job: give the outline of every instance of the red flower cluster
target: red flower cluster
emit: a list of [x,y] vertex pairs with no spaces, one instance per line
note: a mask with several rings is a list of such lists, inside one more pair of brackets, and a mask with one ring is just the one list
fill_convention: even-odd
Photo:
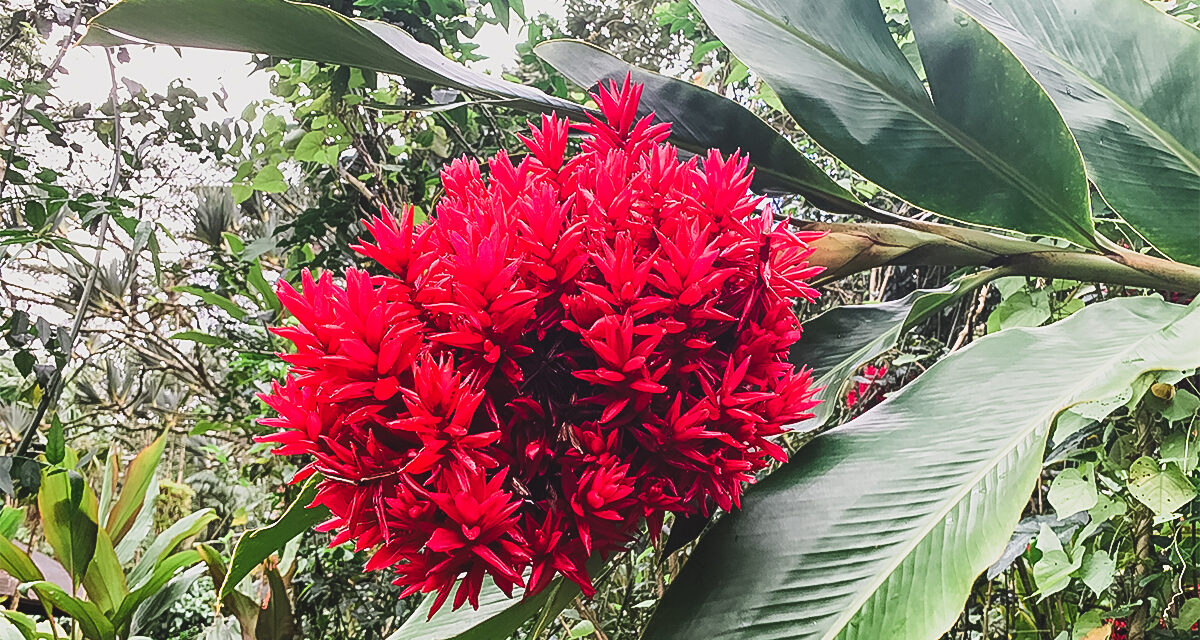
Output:
[[507,593],[519,585],[533,595],[559,573],[592,592],[585,564],[589,556],[623,549],[644,519],[656,537],[666,512],[694,514],[738,507],[744,483],[785,451],[771,440],[814,407],[809,372],[795,369],[785,357],[801,332],[792,304],[817,295],[804,281],[820,271],[806,263],[813,234],[791,232],[747,193],[751,178],[745,158],[717,153],[681,161],[676,149],[664,143],[671,126],[636,117],[641,88],[625,82],[594,95],[604,119],[573,127],[587,135],[578,154],[568,157],[568,122],[547,115],[524,142],[529,152],[516,165],[503,150],[487,162],[486,180],[477,161],[458,159],[441,175],[445,191],[433,222],[415,227],[411,208],[399,222],[386,212],[367,225],[373,237],[354,248],[384,267],[387,276],[349,269],[342,284],[305,274],[301,292],[283,283],[278,294],[299,325],[275,330],[296,345],[288,379],[263,398],[280,416],[262,422],[279,430],[260,440],[278,444],[276,454],[312,456],[296,480],[322,474],[317,500],[334,514],[321,528],[338,532],[333,541],[376,550],[367,568],[394,568],[407,593],[437,592],[435,611],[461,580],[453,605],[476,600],[487,576]]

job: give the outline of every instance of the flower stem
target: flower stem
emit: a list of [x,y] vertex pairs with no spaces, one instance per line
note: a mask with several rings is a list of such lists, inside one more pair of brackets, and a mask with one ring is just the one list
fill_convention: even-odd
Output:
[[1075,280],[1188,293],[1200,293],[1200,268],[1123,249],[1102,253],[1050,246],[979,230],[914,220],[902,224],[800,222],[798,226],[803,230],[826,231],[828,235],[812,243],[817,249],[809,262],[828,268],[815,282],[825,283],[876,267],[887,265],[936,265],[1004,267],[1010,274]]

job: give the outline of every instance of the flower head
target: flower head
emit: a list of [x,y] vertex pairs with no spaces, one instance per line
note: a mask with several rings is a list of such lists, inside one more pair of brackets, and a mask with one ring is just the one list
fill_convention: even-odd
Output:
[[457,159],[441,174],[445,193],[431,222],[417,227],[410,207],[397,219],[386,211],[366,225],[370,235],[354,248],[380,264],[385,276],[349,269],[343,283],[305,273],[299,291],[283,283],[278,294],[297,322],[274,331],[295,344],[289,377],[263,398],[279,415],[262,422],[278,431],[262,438],[282,454],[309,457],[298,479],[321,473],[318,498],[334,515],[321,529],[335,532],[334,542],[376,549],[368,568],[391,568],[408,593],[437,592],[434,610],[454,594],[453,606],[476,602],[483,579],[533,595],[559,574],[592,591],[586,560],[624,548],[644,520],[655,537],[666,513],[690,515],[737,507],[745,483],[784,452],[772,439],[814,407],[810,375],[786,362],[789,348],[801,335],[792,304],[817,296],[805,281],[820,271],[806,263],[813,234],[792,232],[748,193],[751,176],[745,156],[717,153],[685,159],[666,141],[671,126],[637,115],[640,85],[604,86],[595,97],[602,116],[574,128],[587,134],[579,153],[568,154],[568,122],[548,115],[522,139],[528,151],[518,163],[501,151],[483,167],[472,159]]

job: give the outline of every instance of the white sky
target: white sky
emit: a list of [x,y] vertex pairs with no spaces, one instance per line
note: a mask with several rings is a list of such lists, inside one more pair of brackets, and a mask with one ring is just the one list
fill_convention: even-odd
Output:
[[[163,93],[170,82],[177,78],[185,78],[185,84],[202,96],[218,92],[223,86],[229,95],[226,112],[210,100],[210,112],[199,114],[202,118],[216,120],[238,115],[246,104],[269,95],[267,77],[264,73],[252,73],[248,54],[213,50],[183,49],[179,55],[172,47],[131,47],[130,62],[118,66],[118,77],[125,77],[144,85],[148,91]],[[66,100],[99,104],[107,99],[109,88],[108,67],[103,49],[89,47],[73,47],[64,58],[63,64],[69,75],[60,78],[55,94]],[[499,25],[485,25],[471,41],[481,46],[475,52],[489,59],[470,65],[479,70],[495,74],[515,59],[515,45],[525,39],[524,29],[513,23],[513,33],[507,33]],[[561,20],[566,8],[553,0],[526,0],[527,15],[548,14]]]

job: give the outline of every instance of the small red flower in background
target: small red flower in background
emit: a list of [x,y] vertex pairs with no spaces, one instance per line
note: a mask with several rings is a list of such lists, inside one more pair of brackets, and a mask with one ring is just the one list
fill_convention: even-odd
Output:
[[886,366],[878,367],[871,365],[867,365],[864,369],[860,380],[847,392],[846,399],[846,403],[848,407],[853,407],[865,398],[872,400],[880,400],[878,392],[867,393],[873,388],[877,386],[880,382],[887,374],[888,370]]
[[745,157],[709,154],[682,161],[666,140],[671,126],[636,117],[641,88],[627,80],[594,96],[605,119],[574,127],[588,135],[579,154],[567,156],[568,123],[546,115],[523,141],[530,151],[516,165],[503,150],[487,162],[487,180],[475,160],[457,159],[441,175],[446,192],[431,223],[414,227],[411,207],[399,221],[386,212],[367,225],[373,239],[354,247],[390,272],[376,277],[350,268],[343,284],[305,274],[300,291],[282,283],[278,295],[299,324],[275,330],[296,345],[288,378],[263,399],[280,415],[262,422],[279,430],[262,438],[282,454],[312,456],[295,481],[322,474],[317,502],[334,514],[321,529],[336,532],[333,542],[377,549],[367,567],[394,569],[407,594],[436,591],[435,612],[454,591],[453,607],[476,601],[487,576],[507,593],[520,586],[533,595],[560,574],[593,591],[585,565],[589,556],[622,550],[644,518],[656,538],[666,512],[689,515],[739,507],[744,484],[785,451],[771,440],[815,406],[809,373],[787,363],[788,348],[801,336],[793,301],[817,297],[805,281],[821,270],[806,263],[814,233],[792,233],[747,193],[751,178]]

